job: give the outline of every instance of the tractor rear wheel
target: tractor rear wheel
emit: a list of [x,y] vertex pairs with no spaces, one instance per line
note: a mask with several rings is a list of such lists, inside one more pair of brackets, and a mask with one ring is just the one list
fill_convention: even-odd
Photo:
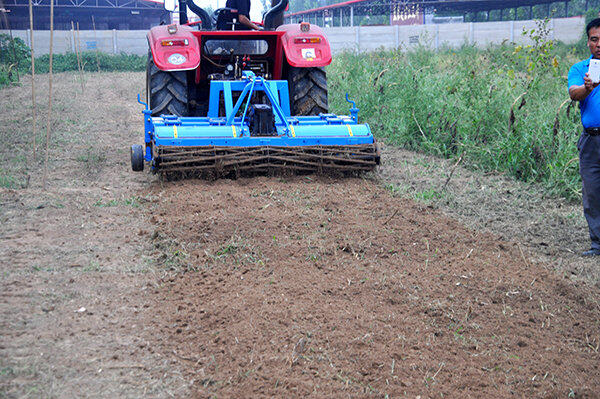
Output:
[[155,64],[151,55],[149,52],[147,66],[147,99],[153,116],[158,116],[162,114],[182,116],[188,116],[189,112],[188,105],[188,92],[186,71],[178,71],[168,72],[160,70]]
[[326,74],[324,69],[320,67],[301,68],[297,67],[290,67],[288,79],[290,94],[290,107],[293,116],[298,116],[317,115],[321,113],[328,113],[327,82]]

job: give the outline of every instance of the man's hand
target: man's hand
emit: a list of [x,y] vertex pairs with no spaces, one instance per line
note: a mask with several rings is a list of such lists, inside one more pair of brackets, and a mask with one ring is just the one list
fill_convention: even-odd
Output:
[[252,22],[244,15],[240,15],[239,18],[239,22],[249,28],[253,30],[263,30],[261,29],[263,28],[258,26]]
[[586,73],[584,79],[584,85],[590,92],[594,89],[599,85],[600,85],[600,82],[593,82],[589,76],[589,73]]
[[591,78],[589,77],[589,73],[586,73],[584,77],[584,85],[576,86],[574,85],[569,88],[569,94],[571,99],[575,101],[583,101],[594,89],[600,85],[600,82],[592,82]]

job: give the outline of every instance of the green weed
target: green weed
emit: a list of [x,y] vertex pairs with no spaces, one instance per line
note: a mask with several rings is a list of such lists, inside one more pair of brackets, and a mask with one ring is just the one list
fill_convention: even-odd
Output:
[[427,190],[413,193],[413,197],[417,200],[420,200],[425,202],[429,202],[438,199],[442,198],[444,194],[443,193],[433,189],[432,189]]
[[0,187],[6,188],[9,189],[16,189],[21,187],[22,186],[20,182],[14,177],[10,175],[0,175]]
[[97,207],[109,207],[126,206],[130,206],[136,208],[141,207],[141,201],[139,197],[135,196],[119,200],[113,199],[104,201],[102,198],[98,199],[93,205]]
[[[536,29],[525,32],[532,45],[519,47],[507,44],[481,49],[465,44],[459,49],[443,48],[437,51],[420,48],[410,51],[380,51],[369,54],[344,53],[338,56],[328,70],[331,112],[348,113],[348,105],[343,98],[347,92],[360,109],[360,121],[368,123],[376,136],[391,144],[445,158],[462,159],[462,164],[477,170],[505,173],[525,182],[536,182],[546,186],[549,194],[577,200],[580,193],[576,143],[581,127],[578,107],[568,98],[566,76],[571,65],[590,55],[549,39],[546,21],[540,21]],[[438,194],[429,192],[417,196],[435,198]],[[394,193],[397,188],[387,187]]]
[[91,147],[83,154],[78,155],[76,159],[78,161],[87,164],[91,166],[103,163],[106,161],[106,155],[98,151],[94,151]]
[[119,201],[115,199],[109,200],[105,202],[101,199],[98,199],[94,204],[94,206],[99,207],[114,207],[119,205]]
[[231,263],[235,265],[254,264],[264,265],[266,260],[263,257],[259,249],[254,247],[247,239],[235,234],[217,250],[214,255],[208,254],[212,261],[217,261],[223,263]]
[[89,264],[83,268],[82,267],[82,271],[87,272],[100,272],[104,269],[103,268],[99,262],[95,260],[91,260]]
[[37,265],[33,265],[32,268],[33,271],[38,272],[44,271],[45,272],[52,272],[56,270],[55,268],[49,267],[44,267]]

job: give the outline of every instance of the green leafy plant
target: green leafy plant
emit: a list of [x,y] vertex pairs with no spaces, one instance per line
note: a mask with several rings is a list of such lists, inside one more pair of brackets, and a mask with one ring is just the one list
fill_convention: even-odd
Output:
[[537,84],[540,78],[551,72],[554,76],[558,76],[559,70],[559,63],[553,51],[554,47],[554,41],[550,39],[550,29],[548,26],[550,19],[545,19],[536,21],[536,27],[529,30],[524,28],[522,34],[533,42],[523,46],[519,45],[515,47],[514,54],[518,60],[523,60],[526,72],[525,77],[526,88],[529,89],[532,85]]
[[30,58],[29,53],[29,47],[19,38],[12,38],[7,34],[0,34],[0,87],[19,82],[19,73],[25,70],[26,66],[29,62]]
[[528,30],[531,47],[523,46],[518,51],[515,45],[507,43],[482,49],[466,44],[459,49],[443,48],[436,51],[421,47],[411,51],[380,51],[368,54],[345,53],[338,56],[328,70],[330,111],[341,114],[349,112],[344,97],[347,92],[360,109],[360,121],[368,123],[376,136],[388,143],[446,158],[461,159],[461,164],[473,169],[505,173],[523,181],[545,184],[550,194],[573,199],[579,198],[581,185],[578,173],[576,142],[580,129],[578,108],[570,104],[565,77],[571,65],[587,56],[569,46],[549,40],[546,22],[540,21],[534,31]]

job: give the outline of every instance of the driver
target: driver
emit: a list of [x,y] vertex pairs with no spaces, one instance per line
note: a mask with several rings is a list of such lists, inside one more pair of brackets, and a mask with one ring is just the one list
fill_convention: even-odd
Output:
[[217,30],[231,30],[234,17],[237,21],[235,24],[235,30],[262,30],[262,28],[252,22],[249,15],[250,7],[250,0],[227,0],[226,7],[233,10],[225,10],[220,13],[219,14],[217,22]]

